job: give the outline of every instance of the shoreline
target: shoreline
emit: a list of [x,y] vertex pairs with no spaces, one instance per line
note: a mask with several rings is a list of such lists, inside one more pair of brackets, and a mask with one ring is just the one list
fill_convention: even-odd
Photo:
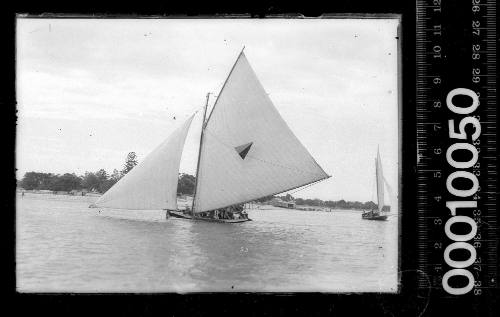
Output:
[[[366,211],[366,209],[338,208],[321,207],[317,206],[303,205],[298,205],[294,208],[289,208],[270,205],[272,204],[260,203],[255,202],[251,204],[255,208],[247,208],[250,210],[260,211],[275,210],[295,210],[300,211],[323,212],[333,212],[340,211],[361,212]],[[75,195],[68,193],[63,193],[59,192],[57,193],[41,191],[25,191],[25,195],[33,197],[39,197],[54,198],[58,197],[63,198],[69,198],[72,200],[78,200],[80,197],[82,200],[89,201],[93,199],[97,200],[101,195],[94,193],[88,193],[84,195]],[[178,202],[179,206],[186,204],[190,204],[190,199],[182,198],[178,198]],[[22,198],[22,192],[16,190],[16,194]]]

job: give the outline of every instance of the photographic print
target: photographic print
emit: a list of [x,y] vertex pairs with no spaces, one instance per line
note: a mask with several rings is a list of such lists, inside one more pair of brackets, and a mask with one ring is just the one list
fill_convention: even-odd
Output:
[[38,18],[20,15],[16,21],[16,87],[18,115],[16,137],[16,287],[18,292],[80,293],[235,292],[374,292],[393,293],[398,292],[400,151],[400,94],[399,17],[337,17],[314,19],[284,18],[262,19],[224,18],[191,19],[107,18]]

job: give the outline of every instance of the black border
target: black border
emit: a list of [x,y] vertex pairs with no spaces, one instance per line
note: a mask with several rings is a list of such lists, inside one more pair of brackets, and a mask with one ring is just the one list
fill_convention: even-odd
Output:
[[[382,294],[368,293],[346,294],[298,293],[253,293],[159,294],[20,294],[15,292],[15,266],[11,265],[9,270],[8,291],[13,300],[16,314],[43,312],[53,314],[77,313],[87,315],[101,314],[120,315],[147,315],[156,312],[166,315],[194,315],[198,316],[216,314],[284,315],[297,314],[311,316],[331,314],[353,315],[370,313],[370,315],[397,315],[404,314],[417,315],[424,305],[413,299],[414,290],[407,281],[414,277],[412,271],[415,266],[413,247],[415,240],[412,215],[402,217],[401,261],[402,283],[399,294]],[[18,7],[10,11],[2,21],[10,39],[15,40],[15,13],[44,14],[49,13],[67,13],[113,17],[136,15],[164,15],[178,17],[186,17],[209,16],[215,14],[248,14],[252,17],[259,18],[285,14],[292,16],[297,13],[310,17],[317,17],[323,13],[348,14],[402,14],[403,65],[414,65],[414,4],[408,5],[397,1],[375,2],[349,2],[337,3],[330,8],[304,8],[273,5],[245,9],[228,7],[207,9],[196,6],[186,10],[165,6],[160,8],[129,10],[120,6],[118,11],[114,9],[89,9],[53,7],[34,8],[30,7]],[[403,122],[402,132],[404,140],[414,140],[414,129],[410,128],[414,115],[412,110],[414,102],[414,84],[413,67],[405,67],[402,91],[404,103],[402,110]],[[402,179],[405,183],[402,197],[404,210],[410,205],[414,186],[404,180],[411,180],[413,162],[410,153],[414,152],[412,143],[404,142]],[[7,85],[10,96],[6,103],[9,110],[8,129],[15,129],[15,63],[11,63]],[[9,197],[8,208],[11,212],[10,230],[1,232],[6,236],[4,242],[8,241],[7,249],[14,265],[15,257],[15,215],[14,197]],[[8,53],[4,58],[15,61],[15,41],[9,42]],[[11,169],[4,179],[10,179],[9,189],[16,188]],[[10,145],[15,152],[15,141],[10,138]],[[11,156],[12,162],[15,162],[15,156]]]
[[[2,256],[5,260],[7,277],[1,280],[7,292],[7,299],[13,313],[21,315],[30,313],[100,315],[150,315],[156,313],[163,315],[256,315],[260,316],[291,315],[321,316],[325,315],[416,316],[440,315],[444,309],[454,315],[475,316],[474,308],[457,301],[451,302],[449,307],[442,306],[440,302],[431,302],[426,291],[417,294],[416,283],[416,236],[415,161],[416,157],[415,132],[415,1],[340,1],[321,6],[314,7],[310,4],[306,7],[273,3],[265,5],[249,7],[219,6],[209,3],[203,6],[187,3],[180,6],[167,3],[149,7],[143,2],[138,9],[122,4],[113,8],[89,2],[82,4],[70,3],[51,5],[42,2],[36,7],[19,5],[5,10],[0,10],[3,36],[5,45],[2,54],[7,76],[3,73],[2,93],[0,97],[3,125],[9,138],[4,138],[4,146],[9,148],[4,154],[8,161],[3,163],[10,167],[2,169],[3,182],[9,188],[4,190],[3,203]],[[400,195],[402,206],[400,253],[401,286],[399,294],[376,294],[372,293],[352,294],[297,293],[291,294],[271,293],[256,293],[176,294],[111,294],[97,295],[20,294],[15,292],[15,209],[13,192],[15,188],[14,170],[15,156],[15,13],[43,14],[47,12],[87,14],[100,16],[115,17],[134,15],[181,16],[195,17],[217,14],[249,14],[256,19],[274,15],[299,13],[309,17],[317,17],[323,13],[350,14],[400,14],[402,18],[402,73],[403,77],[402,94],[402,175],[403,186]]]

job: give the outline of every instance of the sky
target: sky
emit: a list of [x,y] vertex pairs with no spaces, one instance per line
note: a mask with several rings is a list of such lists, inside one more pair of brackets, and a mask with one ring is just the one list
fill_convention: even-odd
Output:
[[135,19],[40,19],[18,18],[16,34],[16,88],[18,111],[16,146],[16,167],[18,180],[28,171],[83,174],[87,171],[122,169],[128,152],[135,151],[140,161],[191,115],[198,110],[185,144],[180,171],[195,174],[202,112],[207,92],[211,92],[209,111],[239,53],[243,47],[247,58],[273,103],[288,125],[323,169],[332,177],[315,185],[293,193],[295,197],[359,201],[375,200],[375,157],[379,146],[385,177],[396,196],[398,185],[399,122],[398,113],[398,19]]

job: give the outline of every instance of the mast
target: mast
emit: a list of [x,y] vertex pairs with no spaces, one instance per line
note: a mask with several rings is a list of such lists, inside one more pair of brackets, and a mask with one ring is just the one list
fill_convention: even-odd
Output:
[[238,56],[223,84],[221,90],[217,96],[216,100],[207,120],[206,120],[206,115],[209,98],[210,93],[207,93],[206,106],[205,104],[202,126],[200,140],[199,153],[198,157],[196,175],[194,192],[192,206],[192,215],[194,218],[194,207],[196,195],[197,187],[199,177],[199,170],[201,154],[202,146],[204,135],[204,131],[206,124],[210,118],[216,105],[219,98],[230,76],[240,57],[243,53],[245,47],[244,45]]
[[199,149],[199,153],[197,163],[196,175],[195,182],[194,192],[191,211],[193,218],[194,216],[194,206],[196,194],[198,180],[199,178],[199,170],[201,153],[204,134],[205,124],[206,115],[209,99],[210,91],[208,94],[207,92],[206,103],[204,109],[204,111],[201,129],[200,140]]
[[379,151],[379,147],[377,147],[377,155],[375,159],[376,167],[376,175],[377,191],[377,195],[378,209],[381,213],[384,206],[384,188],[382,170],[380,155]]
[[375,157],[375,183],[376,187],[377,203],[377,209],[379,208],[379,204],[380,202],[378,201],[379,195],[378,177],[378,170],[377,157]]

